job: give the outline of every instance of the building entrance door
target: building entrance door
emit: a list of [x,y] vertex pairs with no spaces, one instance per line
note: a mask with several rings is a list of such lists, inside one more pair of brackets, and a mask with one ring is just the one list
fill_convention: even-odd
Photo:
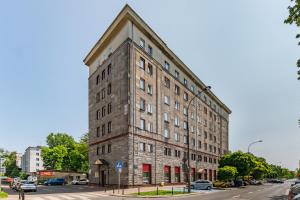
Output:
[[104,170],[102,170],[101,173],[101,185],[104,187],[106,184],[106,175]]

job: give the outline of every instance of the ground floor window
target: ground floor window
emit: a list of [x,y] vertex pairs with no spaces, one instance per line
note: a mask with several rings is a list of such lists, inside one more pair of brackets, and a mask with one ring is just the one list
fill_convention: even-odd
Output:
[[170,183],[171,181],[171,177],[170,166],[164,166],[164,180],[166,183]]
[[151,184],[151,165],[149,164],[143,164],[143,183],[146,184]]
[[175,167],[175,182],[180,182],[180,167]]
[[212,171],[213,170],[209,169],[209,180],[212,181]]

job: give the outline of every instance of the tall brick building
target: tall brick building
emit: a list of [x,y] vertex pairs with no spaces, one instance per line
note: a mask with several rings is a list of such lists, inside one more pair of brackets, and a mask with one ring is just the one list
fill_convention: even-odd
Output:
[[[118,177],[115,167],[116,160],[123,161],[123,169],[121,175],[121,184],[126,185],[158,184],[162,182],[171,183],[186,182],[186,166],[184,162],[187,155],[187,107],[190,100],[206,87],[202,81],[172,52],[162,40],[127,4],[85,58],[84,62],[89,68],[89,127],[90,139],[89,143],[90,169],[90,183],[101,184],[118,184]],[[201,92],[200,97],[194,100],[189,110],[190,138],[191,180],[201,178],[215,181],[219,157],[228,151],[228,126],[230,110],[210,91]]]

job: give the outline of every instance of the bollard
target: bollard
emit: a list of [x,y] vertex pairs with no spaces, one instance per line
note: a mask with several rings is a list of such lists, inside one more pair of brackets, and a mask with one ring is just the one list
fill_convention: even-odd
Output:
[[172,186],[172,188],[172,196],[174,191],[173,188]]
[[157,188],[157,196],[159,194],[158,187]]
[[113,188],[113,195],[114,193],[114,186]]
[[124,195],[124,187],[122,190],[122,195]]
[[138,187],[138,195],[140,195],[140,187]]
[[185,193],[185,186],[183,189],[183,193]]

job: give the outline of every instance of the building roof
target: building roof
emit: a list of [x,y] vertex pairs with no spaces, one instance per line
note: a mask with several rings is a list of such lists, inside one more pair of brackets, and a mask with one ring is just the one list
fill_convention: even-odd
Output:
[[[172,52],[172,50],[167,47],[167,45],[148,25],[127,3],[117,16],[112,23],[93,47],[87,55],[83,61],[88,67],[92,63],[107,45],[108,45],[111,40],[125,23],[128,20],[135,24],[146,36],[150,38],[153,43],[173,62],[185,72],[200,88],[204,89],[206,86],[180,59]],[[213,92],[209,90],[205,93],[212,97],[224,110],[230,114],[231,110],[220,100],[215,96]]]

